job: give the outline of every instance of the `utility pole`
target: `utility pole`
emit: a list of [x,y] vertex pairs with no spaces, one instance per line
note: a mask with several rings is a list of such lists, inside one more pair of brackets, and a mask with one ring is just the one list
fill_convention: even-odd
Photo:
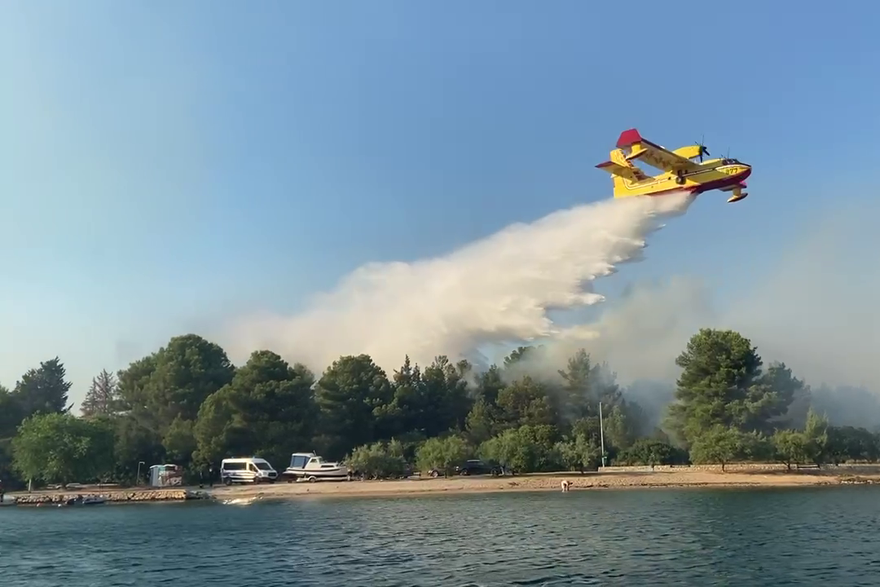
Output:
[[602,404],[600,401],[599,404],[600,432],[601,457],[602,467],[606,467],[606,459],[604,443],[604,431],[602,409]]

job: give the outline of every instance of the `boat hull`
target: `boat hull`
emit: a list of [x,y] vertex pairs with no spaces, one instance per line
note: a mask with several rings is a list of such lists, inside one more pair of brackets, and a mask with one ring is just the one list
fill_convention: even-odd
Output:
[[348,470],[344,468],[340,468],[317,470],[313,470],[294,468],[287,468],[280,476],[288,481],[303,479],[311,481],[330,480],[347,480],[349,476]]

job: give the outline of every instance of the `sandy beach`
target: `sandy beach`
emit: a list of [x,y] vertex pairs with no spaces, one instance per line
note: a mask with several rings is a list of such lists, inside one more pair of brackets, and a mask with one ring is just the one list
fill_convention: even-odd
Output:
[[783,465],[730,465],[724,473],[716,466],[658,467],[653,471],[646,467],[608,467],[601,471],[583,474],[567,472],[498,477],[483,476],[479,477],[422,478],[389,481],[335,481],[305,482],[203,487],[185,487],[174,489],[87,487],[55,491],[11,492],[6,495],[7,504],[14,500],[19,505],[47,505],[78,496],[100,496],[110,503],[121,503],[215,499],[220,501],[262,499],[295,499],[329,497],[389,497],[534,491],[560,491],[562,480],[569,480],[571,491],[638,488],[671,488],[706,487],[731,488],[835,486],[853,484],[880,484],[880,465],[846,465],[788,471]]
[[880,467],[852,468],[834,467],[824,470],[813,469],[796,471],[781,469],[771,466],[726,471],[680,467],[651,470],[639,469],[594,472],[585,474],[571,473],[536,474],[510,477],[484,477],[416,478],[392,481],[334,481],[283,483],[252,486],[216,486],[208,491],[218,500],[245,499],[259,496],[263,499],[284,499],[308,497],[356,497],[509,492],[514,491],[560,491],[561,481],[566,478],[571,484],[571,491],[588,490],[664,487],[780,487],[880,483]]

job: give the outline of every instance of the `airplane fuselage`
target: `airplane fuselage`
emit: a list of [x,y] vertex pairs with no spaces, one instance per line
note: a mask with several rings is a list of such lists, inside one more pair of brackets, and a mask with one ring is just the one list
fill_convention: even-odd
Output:
[[[746,197],[745,180],[751,175],[752,167],[733,158],[717,158],[697,162],[708,152],[702,144],[684,146],[672,151],[642,138],[637,129],[630,129],[621,133],[615,149],[611,151],[609,160],[596,165],[613,176],[615,198],[643,196],[657,196],[680,192],[699,194],[713,190],[732,191],[733,195],[726,201],[735,202]],[[663,171],[657,175],[650,176],[637,166],[637,161]]]
[[733,191],[734,195],[727,201],[734,202],[747,197],[743,193],[744,182],[751,174],[751,166],[734,159],[717,159],[702,162],[696,170],[675,173],[669,172],[649,177],[640,181],[633,181],[623,178],[615,177],[615,197],[640,196],[660,196],[678,192],[686,192],[696,195],[712,190]]

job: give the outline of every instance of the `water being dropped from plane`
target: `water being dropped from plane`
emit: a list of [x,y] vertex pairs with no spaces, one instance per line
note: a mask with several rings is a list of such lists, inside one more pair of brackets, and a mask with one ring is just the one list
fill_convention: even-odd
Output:
[[268,314],[245,316],[233,324],[222,345],[239,358],[258,348],[271,348],[289,360],[303,362],[318,373],[341,355],[366,353],[389,372],[399,366],[406,354],[420,364],[429,363],[436,355],[446,354],[453,358],[465,356],[484,344],[525,342],[543,338],[586,338],[592,334],[580,326],[561,328],[548,317],[548,309],[569,309],[600,303],[604,298],[592,290],[592,281],[613,273],[620,264],[641,259],[647,237],[668,218],[685,213],[694,197],[680,192],[662,197],[642,197],[602,201],[556,212],[529,224],[517,223],[445,256],[408,263],[399,262],[366,264],[345,277],[334,290],[317,296],[308,309],[293,317]]

